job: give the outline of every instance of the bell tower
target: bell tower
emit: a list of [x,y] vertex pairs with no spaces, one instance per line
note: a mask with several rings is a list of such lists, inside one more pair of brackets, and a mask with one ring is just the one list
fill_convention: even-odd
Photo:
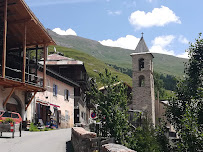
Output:
[[133,83],[132,101],[133,99],[132,105],[129,107],[134,110],[139,110],[146,114],[147,114],[148,118],[150,118],[153,124],[155,125],[155,103],[154,88],[153,69],[153,64],[152,60],[154,57],[149,51],[149,50],[144,40],[143,36],[142,36],[136,48],[134,53],[131,54],[132,60],[132,69],[133,73],[132,77]]

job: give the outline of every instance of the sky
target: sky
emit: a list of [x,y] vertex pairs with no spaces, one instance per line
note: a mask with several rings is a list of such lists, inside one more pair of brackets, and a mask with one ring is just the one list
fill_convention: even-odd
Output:
[[202,30],[203,24],[202,17],[203,19],[203,0],[129,0],[25,0],[29,7],[44,26],[44,27],[52,30],[61,35],[74,35],[98,41],[104,45],[135,50],[143,31],[143,34],[144,39],[150,51],[151,52],[167,54],[185,58],[189,57],[188,56],[186,51],[189,47],[189,42],[194,42]]

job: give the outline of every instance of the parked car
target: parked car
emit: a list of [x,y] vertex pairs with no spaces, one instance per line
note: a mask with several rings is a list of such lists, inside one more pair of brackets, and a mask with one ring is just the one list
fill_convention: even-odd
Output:
[[4,111],[0,111],[0,120],[5,120],[7,118],[12,118],[16,124],[18,124],[22,123],[22,118],[19,113],[13,112]]

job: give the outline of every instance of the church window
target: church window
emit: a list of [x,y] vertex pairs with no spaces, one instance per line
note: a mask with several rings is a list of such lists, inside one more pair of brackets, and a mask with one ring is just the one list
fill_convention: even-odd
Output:
[[145,84],[145,79],[143,75],[142,75],[140,76],[139,77],[139,87],[143,87]]
[[139,60],[139,71],[141,71],[144,67],[144,59],[142,58],[140,59]]

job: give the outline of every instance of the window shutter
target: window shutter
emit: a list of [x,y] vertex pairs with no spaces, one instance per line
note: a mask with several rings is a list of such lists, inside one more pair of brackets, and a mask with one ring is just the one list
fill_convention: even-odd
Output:
[[55,85],[56,89],[56,93],[55,93],[57,97],[57,85]]
[[55,96],[55,84],[53,84],[53,96]]
[[68,100],[70,96],[70,93],[68,89],[67,91],[68,95]]

